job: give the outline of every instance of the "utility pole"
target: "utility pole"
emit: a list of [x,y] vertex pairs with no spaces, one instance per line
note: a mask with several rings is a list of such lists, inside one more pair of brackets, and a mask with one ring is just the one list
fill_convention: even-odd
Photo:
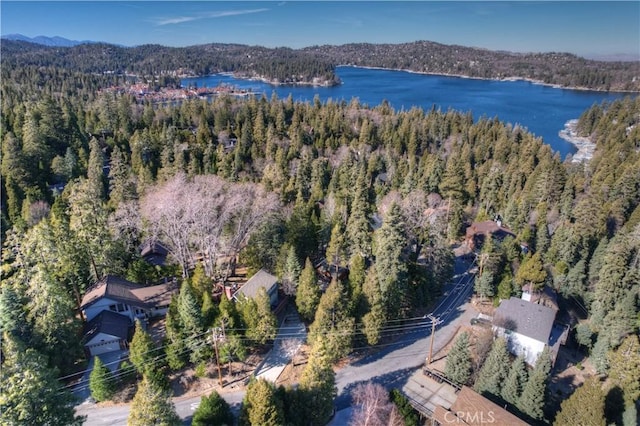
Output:
[[218,343],[217,345],[218,337],[217,328],[213,328],[212,331],[212,335],[214,348],[216,359],[217,367],[219,378],[219,384],[221,387],[223,386],[222,381],[222,376],[220,362],[219,358]]
[[432,353],[434,340],[435,332],[436,325],[440,323],[439,319],[431,314],[427,314],[427,318],[431,320],[431,324],[432,326],[430,342],[429,352],[427,360],[427,365],[430,365],[432,360]]

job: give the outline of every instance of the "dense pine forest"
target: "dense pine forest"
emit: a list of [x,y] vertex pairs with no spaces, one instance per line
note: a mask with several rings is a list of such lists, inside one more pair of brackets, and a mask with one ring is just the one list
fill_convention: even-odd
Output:
[[528,79],[546,84],[594,90],[640,92],[640,62],[613,62],[590,60],[566,53],[519,53],[503,52],[423,41],[400,44],[349,44],[337,46],[315,46],[302,49],[274,48],[229,44],[210,44],[176,48],[154,45],[125,47],[101,43],[80,45],[72,47],[54,47],[2,39],[3,61],[10,66],[58,67],[88,73],[136,74],[142,76],[208,75],[219,72],[233,72],[240,77],[260,77],[279,84],[340,84],[334,70],[337,65],[349,65],[411,70],[415,72],[463,76],[490,79],[506,79],[513,78]]
[[[289,389],[283,398],[290,404],[279,412],[292,424],[323,424],[331,414],[332,364],[356,348],[380,343],[389,321],[410,317],[435,301],[452,272],[451,244],[460,243],[469,222],[500,217],[516,236],[484,246],[483,294],[497,300],[520,294],[523,283],[555,288],[563,298],[572,319],[574,337],[589,353],[599,373],[606,375],[622,390],[627,409],[638,399],[638,384],[622,371],[633,355],[633,339],[640,325],[640,97],[590,107],[579,119],[578,130],[598,144],[593,159],[584,163],[563,162],[543,141],[521,128],[455,111],[413,109],[399,112],[384,104],[366,108],[357,101],[297,103],[275,97],[192,99],[173,106],[139,102],[130,95],[100,92],[127,71],[153,75],[182,63],[198,74],[220,70],[200,61],[198,49],[174,50],[152,46],[130,49],[101,45],[61,49],[3,41],[1,86],[2,268],[0,327],[3,332],[0,410],[17,424],[27,419],[30,424],[70,424],[77,421],[64,403],[66,379],[83,366],[82,324],[78,309],[85,290],[107,273],[152,285],[167,276],[177,276],[182,286],[167,315],[167,338],[160,357],[146,358],[153,347],[130,359],[143,380],[141,388],[162,382],[163,373],[202,363],[213,356],[201,337],[210,327],[225,324],[229,337],[224,360],[243,359],[248,349],[272,340],[276,324],[263,297],[235,308],[224,296],[219,304],[211,302],[213,283],[227,278],[239,263],[254,271],[264,268],[277,275],[310,327],[309,342],[313,352],[298,391]],[[139,246],[150,237],[168,245],[171,265],[154,268],[140,259]],[[282,51],[298,59],[284,60],[287,67],[311,68],[332,78],[332,60]],[[323,258],[337,268],[348,268],[349,276],[318,287],[312,262]],[[230,65],[216,65],[227,70],[243,69],[226,46],[217,53]],[[241,420],[249,424],[256,415],[248,404]],[[104,63],[89,62],[97,48]],[[29,412],[36,400],[42,409]],[[278,390],[263,389],[274,398]]]

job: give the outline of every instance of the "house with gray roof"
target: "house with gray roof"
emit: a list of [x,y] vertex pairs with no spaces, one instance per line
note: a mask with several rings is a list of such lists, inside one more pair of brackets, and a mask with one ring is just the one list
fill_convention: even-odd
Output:
[[106,310],[100,313],[85,325],[83,342],[89,356],[93,356],[109,352],[125,349],[128,345],[128,337],[131,324],[129,318],[114,312]]
[[255,298],[257,295],[260,288],[264,288],[266,291],[270,299],[270,303],[272,307],[276,306],[278,302],[278,281],[277,277],[269,273],[262,268],[234,293],[232,297],[234,300],[239,301],[244,297],[249,298]]
[[493,317],[493,329],[498,335],[506,338],[510,352],[517,356],[522,354],[527,364],[533,366],[545,346],[555,346],[553,339],[553,334],[556,311],[549,307],[524,300],[514,297],[507,300],[502,300]]

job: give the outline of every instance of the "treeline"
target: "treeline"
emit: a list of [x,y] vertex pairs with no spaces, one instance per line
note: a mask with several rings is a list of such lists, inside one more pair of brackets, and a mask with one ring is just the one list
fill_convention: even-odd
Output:
[[328,59],[334,63],[408,70],[425,73],[456,75],[489,79],[522,78],[565,87],[585,88],[597,90],[639,91],[640,87],[637,77],[640,73],[640,62],[609,62],[590,60],[566,53],[553,52],[549,53],[528,53],[524,54],[500,51],[493,51],[454,45],[447,45],[426,41],[393,45],[387,44],[350,44],[339,46],[321,46],[302,49]]
[[310,83],[316,79],[325,84],[339,84],[334,67],[344,64],[416,71],[416,72],[464,76],[489,79],[521,78],[535,80],[547,84],[596,90],[640,91],[640,62],[611,62],[590,60],[566,53],[530,53],[524,54],[481,49],[423,41],[400,44],[351,44],[336,46],[315,46],[302,49],[274,48],[228,44],[210,44],[176,48],[154,45],[127,47],[104,44],[87,44],[70,47],[50,47],[21,41],[3,40],[3,67],[42,67],[53,66],[86,73],[112,72],[118,74],[130,73],[142,76],[153,76],[182,74],[207,75],[218,72],[234,72],[246,77],[262,77],[278,83]]
[[[459,240],[469,222],[500,216],[518,237],[485,245],[482,290],[487,297],[519,296],[522,284],[553,286],[589,316],[576,330],[579,341],[591,350],[599,372],[608,372],[607,355],[628,335],[638,331],[638,295],[640,259],[640,100],[636,97],[594,107],[581,116],[579,128],[597,140],[596,154],[589,163],[564,162],[542,141],[521,128],[492,119],[474,120],[470,113],[418,109],[396,112],[386,104],[366,108],[357,101],[294,103],[291,98],[189,100],[177,105],[139,104],[128,95],[89,92],[87,88],[100,84],[90,77],[49,67],[6,71],[20,80],[2,78],[2,230],[4,243],[0,303],[0,328],[12,338],[12,348],[30,347],[31,360],[46,359],[48,364],[29,363],[33,372],[51,378],[50,367],[68,375],[82,357],[77,306],[86,288],[105,273],[119,274],[139,282],[151,282],[163,275],[178,274],[193,285],[192,261],[204,261],[202,277],[223,277],[229,265],[219,261],[234,254],[253,271],[264,267],[279,275],[310,326],[309,343],[329,365],[360,344],[376,345],[388,335],[388,320],[406,318],[432,303],[451,274],[452,259],[449,243]],[[195,347],[180,349],[206,329],[203,322],[194,328],[180,311],[204,312],[205,298],[184,296],[190,302],[174,308],[168,332],[176,355],[174,367],[202,360]],[[170,254],[182,268],[159,270],[145,266],[136,249],[148,237],[170,238],[170,232],[177,232]],[[349,276],[332,280],[321,293],[311,261],[323,258],[337,270],[349,268]],[[10,383],[23,359],[2,349],[12,364],[2,369],[2,383]],[[246,208],[247,200],[265,202],[265,216]],[[215,209],[210,219],[199,222],[198,203]],[[26,397],[15,387],[2,390],[14,398]],[[524,242],[531,250],[526,256],[519,248]],[[66,82],[67,92],[57,90]]]
[[316,78],[328,84],[336,84],[338,80],[332,63],[315,55],[303,51],[286,48],[271,49],[262,47],[227,44],[211,44],[179,48],[168,47],[157,45],[145,45],[134,47],[124,47],[100,43],[96,44],[85,44],[72,47],[51,47],[25,42],[2,39],[3,68],[15,69],[34,67],[51,67],[89,74],[101,74],[106,73],[119,75],[132,74],[152,79],[152,77],[183,74],[194,75],[208,75],[220,72],[231,72],[250,77],[262,77],[282,83],[311,83]]

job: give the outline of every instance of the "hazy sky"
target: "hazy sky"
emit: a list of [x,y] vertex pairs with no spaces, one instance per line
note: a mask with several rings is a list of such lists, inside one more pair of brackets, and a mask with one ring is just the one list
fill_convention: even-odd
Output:
[[151,43],[173,46],[183,46],[215,42],[299,48],[314,45],[357,42],[392,43],[427,40],[443,43],[520,52],[569,52],[588,57],[621,54],[640,57],[640,1],[607,2],[573,1],[496,2],[474,1],[469,2],[447,1],[374,2],[368,1],[342,2],[309,1],[253,2],[200,1],[186,2],[150,1],[110,1],[106,2],[62,1],[35,2],[1,0],[0,5],[1,35],[18,33],[31,37],[40,35],[59,36],[74,40],[102,41],[129,46]]

